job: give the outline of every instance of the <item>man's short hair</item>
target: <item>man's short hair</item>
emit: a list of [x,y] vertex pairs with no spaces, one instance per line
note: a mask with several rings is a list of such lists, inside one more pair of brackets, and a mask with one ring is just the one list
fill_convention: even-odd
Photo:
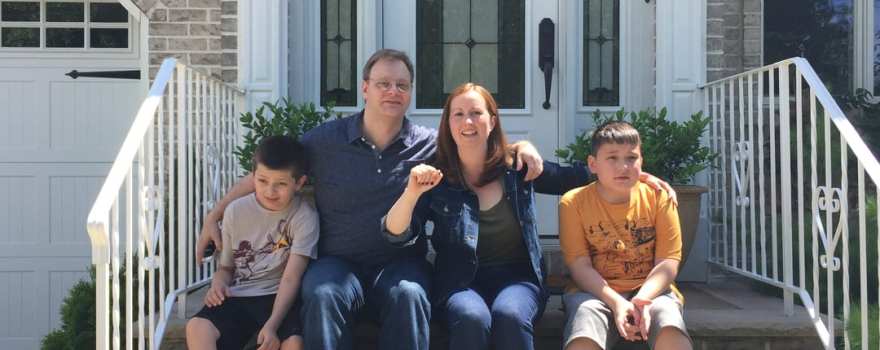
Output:
[[309,171],[309,164],[304,146],[290,136],[278,135],[265,137],[260,143],[255,150],[253,160],[254,172],[258,163],[272,170],[290,170],[292,178],[297,179]]
[[380,49],[373,54],[368,60],[363,68],[362,79],[365,81],[370,79],[371,70],[376,63],[381,60],[386,60],[399,61],[404,63],[410,75],[410,82],[414,81],[414,70],[412,62],[405,52],[393,49]]
[[623,144],[641,146],[640,136],[637,130],[629,123],[625,121],[621,121],[613,120],[605,123],[599,126],[593,133],[591,137],[591,155],[595,157],[602,145],[610,143],[617,144]]

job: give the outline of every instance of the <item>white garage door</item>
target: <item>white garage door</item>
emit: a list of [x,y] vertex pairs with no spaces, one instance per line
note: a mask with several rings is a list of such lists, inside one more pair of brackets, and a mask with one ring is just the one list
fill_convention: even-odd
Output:
[[112,0],[92,1],[0,0],[0,349],[37,349],[42,336],[60,325],[59,307],[70,286],[85,276],[90,260],[89,240],[85,228],[85,218],[146,90],[145,80],[81,77],[74,79],[64,74],[74,70],[85,73],[139,69],[142,61],[138,25],[122,6]]

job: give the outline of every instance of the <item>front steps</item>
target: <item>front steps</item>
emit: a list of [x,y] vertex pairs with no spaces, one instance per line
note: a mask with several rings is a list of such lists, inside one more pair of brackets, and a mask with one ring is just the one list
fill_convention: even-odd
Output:
[[[744,349],[783,350],[800,350],[823,349],[805,310],[795,305],[795,314],[790,317],[783,316],[783,305],[781,299],[756,293],[749,286],[749,282],[731,277],[720,281],[709,283],[682,283],[678,285],[686,298],[685,309],[685,320],[697,350],[737,350]],[[561,350],[562,334],[565,320],[560,296],[552,296],[541,320],[536,326],[536,350]],[[174,318],[169,323],[161,349],[173,350],[185,348],[185,320]],[[377,325],[363,324],[356,329],[358,349],[376,349]],[[446,349],[446,332],[438,324],[432,327],[432,349]],[[186,315],[190,317],[199,310],[204,293],[202,289],[188,296]],[[647,348],[625,345],[615,348],[631,350]],[[178,314],[176,309],[171,314]]]

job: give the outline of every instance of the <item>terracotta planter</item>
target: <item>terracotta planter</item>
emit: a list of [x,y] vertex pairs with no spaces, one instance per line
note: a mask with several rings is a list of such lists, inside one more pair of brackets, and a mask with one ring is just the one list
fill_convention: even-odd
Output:
[[699,221],[702,194],[708,192],[708,188],[694,185],[673,185],[673,189],[676,191],[678,199],[678,209],[682,238],[682,259],[680,267],[684,266],[689,254],[695,240]]

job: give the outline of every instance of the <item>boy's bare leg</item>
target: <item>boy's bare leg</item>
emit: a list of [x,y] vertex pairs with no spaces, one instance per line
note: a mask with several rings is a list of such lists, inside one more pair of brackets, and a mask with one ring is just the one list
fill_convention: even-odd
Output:
[[303,337],[296,335],[292,335],[282,342],[281,346],[281,350],[303,350]]
[[588,338],[577,338],[571,342],[566,346],[565,350],[601,350],[602,348],[592,340]]
[[687,337],[678,329],[674,327],[663,327],[657,337],[654,349],[657,350],[691,350],[692,346]]
[[212,350],[216,349],[216,341],[220,338],[220,333],[210,320],[198,317],[194,317],[186,324],[186,336],[187,348],[193,350]]

